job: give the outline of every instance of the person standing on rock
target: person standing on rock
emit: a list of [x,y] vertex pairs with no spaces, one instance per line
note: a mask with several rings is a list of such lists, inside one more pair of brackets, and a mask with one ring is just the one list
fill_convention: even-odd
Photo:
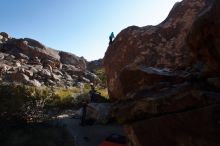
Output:
[[98,93],[95,89],[95,87],[93,83],[90,83],[91,90],[89,91],[90,99],[91,102],[96,102],[96,95],[101,93]]
[[[84,101],[82,103],[82,113],[80,125],[83,126],[87,125],[86,124],[86,116],[87,110],[88,102],[85,98]],[[94,92],[96,92],[95,88],[93,84],[94,83],[90,83],[91,90],[89,92],[90,97],[90,101],[93,102]]]
[[113,32],[112,32],[109,37],[109,46],[113,41],[113,40],[115,37]]
[[83,126],[87,125],[86,124],[86,116],[87,108],[87,104],[88,104],[86,100],[82,102],[82,112],[81,121],[80,125]]

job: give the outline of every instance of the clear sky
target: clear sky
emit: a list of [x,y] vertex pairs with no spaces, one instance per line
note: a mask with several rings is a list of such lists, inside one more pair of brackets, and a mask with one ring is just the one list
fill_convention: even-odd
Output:
[[138,26],[155,25],[163,21],[167,16],[172,7],[177,0],[0,0],[0,32],[3,31],[9,33],[9,35],[18,38],[22,38],[27,37],[35,39],[52,48],[73,53],[79,56],[83,56],[88,60],[92,60],[102,58],[108,46],[109,41],[108,37],[112,31],[117,35],[121,30],[129,26],[134,25]]

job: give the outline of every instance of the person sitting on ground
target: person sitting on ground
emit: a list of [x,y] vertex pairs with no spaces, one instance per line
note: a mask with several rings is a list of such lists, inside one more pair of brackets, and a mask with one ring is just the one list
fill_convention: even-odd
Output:
[[109,46],[113,41],[113,40],[115,37],[113,32],[112,32],[109,37]]

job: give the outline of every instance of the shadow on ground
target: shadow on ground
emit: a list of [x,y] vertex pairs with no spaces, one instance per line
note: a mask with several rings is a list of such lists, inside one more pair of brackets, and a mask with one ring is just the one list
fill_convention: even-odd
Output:
[[114,123],[110,123],[105,125],[96,124],[83,126],[80,126],[80,118],[74,115],[75,111],[70,110],[55,116],[52,120],[39,123],[31,123],[25,124],[13,122],[13,124],[2,122],[0,124],[1,131],[0,132],[0,145],[3,146],[62,146],[97,146],[108,136],[114,133],[118,134],[123,135],[122,127]]

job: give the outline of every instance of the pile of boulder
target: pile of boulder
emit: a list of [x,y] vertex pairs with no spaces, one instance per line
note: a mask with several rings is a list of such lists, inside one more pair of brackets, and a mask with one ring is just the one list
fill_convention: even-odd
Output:
[[79,82],[90,82],[99,81],[98,77],[93,73],[87,70],[87,61],[83,57],[79,57],[73,54],[61,51],[58,51],[51,48],[45,46],[39,42],[35,40],[28,38],[21,39],[17,39],[10,37],[6,32],[1,32],[0,35],[0,79],[1,83],[7,82],[11,83],[14,82],[29,85],[36,86],[40,86],[44,85],[49,86],[71,86]]

